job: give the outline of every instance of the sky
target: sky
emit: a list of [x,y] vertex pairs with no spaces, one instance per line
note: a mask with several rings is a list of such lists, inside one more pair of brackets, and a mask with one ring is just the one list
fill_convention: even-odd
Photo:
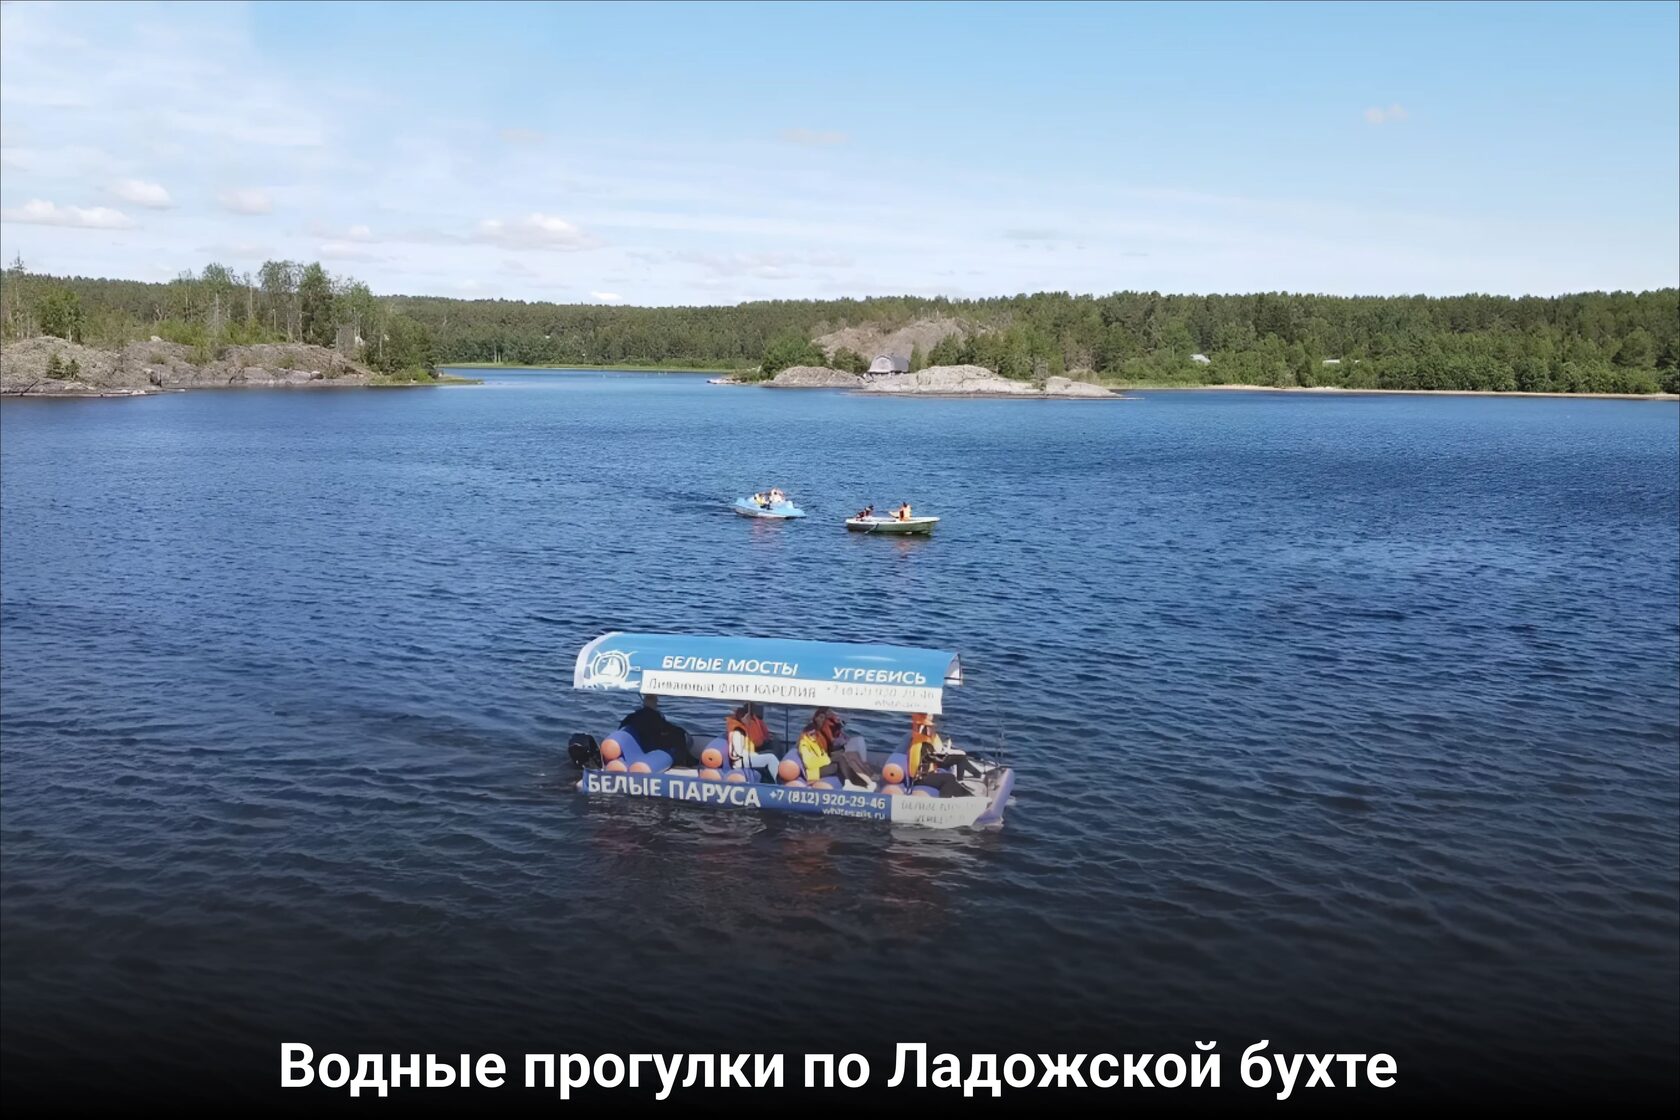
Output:
[[1034,291],[1315,292],[1338,294],[1542,294],[1680,284],[1680,4],[537,4],[53,4],[13,0],[0,7],[0,252],[35,271],[162,281],[215,260],[243,273],[267,259],[315,260],[382,293],[658,305],[899,294],[976,297]]

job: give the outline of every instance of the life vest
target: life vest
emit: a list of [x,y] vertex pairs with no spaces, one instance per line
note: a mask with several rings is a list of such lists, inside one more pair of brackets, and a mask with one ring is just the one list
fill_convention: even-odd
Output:
[[724,737],[730,737],[738,732],[746,736],[746,741],[751,742],[755,752],[769,741],[769,728],[764,726],[764,720],[755,715],[737,715],[731,712],[728,719],[724,720]]
[[907,753],[909,774],[912,780],[922,775],[924,757],[930,754],[938,742],[938,738],[930,723],[918,720],[913,721],[909,747]]
[[832,762],[828,752],[828,741],[819,732],[807,730],[801,737],[798,743],[799,756],[804,767],[806,780],[813,781],[822,776],[822,770]]
[[906,503],[897,509],[894,515],[897,520],[902,521],[906,521],[910,519],[912,515],[911,507]]

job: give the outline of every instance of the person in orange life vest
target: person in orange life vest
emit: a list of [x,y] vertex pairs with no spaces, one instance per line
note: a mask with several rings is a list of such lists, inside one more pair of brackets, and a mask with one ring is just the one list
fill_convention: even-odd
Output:
[[768,780],[773,781],[780,759],[768,749],[772,736],[764,721],[761,705],[749,702],[734,710],[726,719],[726,733],[731,766],[740,769],[753,769],[762,771]]
[[[914,713],[912,717],[911,739],[908,751],[908,769],[914,783],[936,789],[942,797],[972,796],[971,792],[961,783],[957,773],[939,771],[940,764],[947,759],[946,745],[935,729],[932,717],[924,713]],[[966,755],[962,755],[952,769],[959,772],[967,764]]]
[[907,502],[901,502],[900,506],[894,511],[894,516],[897,521],[908,521],[912,516],[912,506]]
[[867,761],[846,748],[847,737],[840,720],[829,708],[818,708],[805,727],[798,744],[800,759],[807,782],[822,777],[840,776],[846,782],[872,787],[875,777],[870,771]]

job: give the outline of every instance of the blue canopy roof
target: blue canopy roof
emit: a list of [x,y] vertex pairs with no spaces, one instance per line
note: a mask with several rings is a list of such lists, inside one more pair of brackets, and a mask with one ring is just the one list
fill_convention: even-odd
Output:
[[944,687],[962,684],[962,670],[956,653],[888,645],[752,638],[609,632],[586,645],[578,655],[574,675],[575,689],[619,690],[671,696],[686,696],[787,705],[940,714]]

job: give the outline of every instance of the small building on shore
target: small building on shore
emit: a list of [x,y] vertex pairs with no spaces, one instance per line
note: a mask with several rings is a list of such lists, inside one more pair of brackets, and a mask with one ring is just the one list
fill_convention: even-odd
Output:
[[867,374],[872,376],[896,374],[909,372],[909,358],[897,355],[883,354],[875,357],[868,368]]

